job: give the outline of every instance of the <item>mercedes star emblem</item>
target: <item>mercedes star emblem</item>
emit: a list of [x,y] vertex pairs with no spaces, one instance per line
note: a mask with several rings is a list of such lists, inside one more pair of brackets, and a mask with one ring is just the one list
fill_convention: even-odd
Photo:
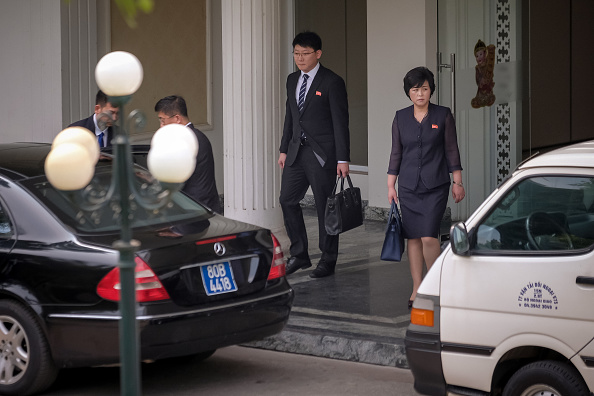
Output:
[[215,253],[219,256],[223,256],[226,252],[226,248],[225,247],[222,243],[218,242],[217,241],[214,245],[214,249]]

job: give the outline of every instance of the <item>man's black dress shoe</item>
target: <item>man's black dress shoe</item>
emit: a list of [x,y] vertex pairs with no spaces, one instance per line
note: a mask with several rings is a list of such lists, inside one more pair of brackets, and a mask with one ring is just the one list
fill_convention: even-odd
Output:
[[290,257],[287,262],[286,265],[286,275],[292,274],[293,273],[300,269],[304,269],[308,268],[312,266],[311,261],[308,259],[303,259],[296,257]]
[[309,276],[312,278],[320,278],[329,276],[334,274],[335,270],[336,262],[331,262],[333,263],[328,262],[323,259],[321,259],[318,264],[316,268],[311,272]]

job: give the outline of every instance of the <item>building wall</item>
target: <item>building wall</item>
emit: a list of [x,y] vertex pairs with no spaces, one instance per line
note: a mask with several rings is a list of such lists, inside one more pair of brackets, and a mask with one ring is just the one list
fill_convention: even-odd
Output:
[[[109,1],[81,0],[66,2],[62,0],[3,0],[2,5],[0,55],[0,85],[4,94],[0,102],[0,115],[4,123],[0,142],[21,141],[50,141],[69,122],[91,114],[95,90],[91,70],[97,59],[110,50],[110,38],[101,19],[106,20],[104,6]],[[387,208],[386,172],[391,143],[390,129],[395,111],[411,104],[402,90],[402,76],[413,67],[425,64],[435,71],[437,0],[367,0],[368,152],[369,156],[368,175],[354,175],[371,207]],[[592,136],[587,124],[586,109],[592,80],[586,71],[591,69],[592,54],[584,49],[593,30],[586,24],[592,12],[591,0],[572,0],[572,36],[574,41],[571,47],[572,90],[581,99],[573,99],[579,107],[572,108],[570,129],[565,122],[563,130],[572,132],[571,140],[583,140]],[[218,188],[222,194],[224,157],[222,118],[222,101],[221,4],[217,0],[209,2],[211,9],[212,130],[208,131],[215,155]],[[290,42],[293,36],[294,2],[279,0],[281,5],[282,47],[287,48],[287,56],[280,60],[282,81],[293,67],[290,52]],[[542,129],[533,125],[523,131],[523,138],[532,138],[532,143],[524,143],[524,149],[544,140]],[[548,58],[551,52],[538,47],[537,37],[526,35],[531,47],[532,65],[540,64],[535,57],[543,50]],[[546,76],[539,80],[535,74],[532,78],[532,88],[545,86]],[[550,102],[539,106],[533,102],[533,120]],[[531,100],[547,97],[532,92]],[[569,139],[562,142],[552,141],[547,145],[566,144]],[[549,120],[543,127],[555,131]],[[561,23],[553,12],[550,17]],[[97,13],[92,12],[95,3]],[[547,84],[554,88],[557,84]]]
[[0,135],[0,142],[29,141],[41,141],[50,142],[62,127],[61,65],[60,0],[6,0],[1,3],[0,44],[0,87],[3,95],[0,101],[0,118],[2,122],[2,131]]
[[429,35],[432,29],[426,22],[426,4],[417,0],[367,0],[367,21],[368,77],[369,162],[368,191],[369,206],[384,208],[389,206],[387,199],[387,172],[391,143],[391,126],[396,110],[409,106],[411,102],[403,91],[403,76],[411,69],[417,66],[435,64],[435,56],[428,58],[427,41],[434,41]]

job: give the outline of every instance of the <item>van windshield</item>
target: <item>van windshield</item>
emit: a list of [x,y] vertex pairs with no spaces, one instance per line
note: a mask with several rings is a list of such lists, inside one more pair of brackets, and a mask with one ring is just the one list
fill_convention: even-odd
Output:
[[490,213],[481,223],[478,229],[475,248],[481,250],[567,250],[588,248],[594,244],[594,177],[563,175],[552,175],[527,178],[519,181],[498,203]]

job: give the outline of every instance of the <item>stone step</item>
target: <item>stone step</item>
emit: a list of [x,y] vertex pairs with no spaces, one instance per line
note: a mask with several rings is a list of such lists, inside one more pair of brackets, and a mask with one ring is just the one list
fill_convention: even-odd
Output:
[[372,364],[404,368],[408,368],[403,342],[404,337],[409,321],[409,315],[404,315],[394,318],[390,318],[325,311],[301,307],[294,307],[285,329],[280,333],[260,341],[252,342],[244,345],[257,348],[309,355]]

